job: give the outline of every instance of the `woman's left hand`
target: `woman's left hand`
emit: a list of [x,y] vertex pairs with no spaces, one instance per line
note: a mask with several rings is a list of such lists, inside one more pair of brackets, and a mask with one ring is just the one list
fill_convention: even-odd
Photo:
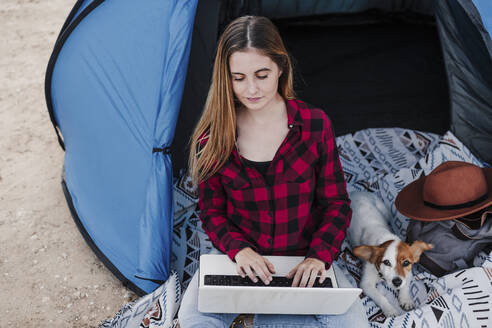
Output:
[[294,276],[292,287],[312,287],[318,274],[320,275],[319,283],[321,283],[325,280],[326,276],[325,263],[319,259],[313,258],[306,258],[286,275],[289,280]]

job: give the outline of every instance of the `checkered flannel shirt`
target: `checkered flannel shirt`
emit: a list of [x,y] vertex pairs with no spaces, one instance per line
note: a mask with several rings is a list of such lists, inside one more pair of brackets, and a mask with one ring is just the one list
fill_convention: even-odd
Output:
[[274,157],[266,173],[269,181],[273,181],[272,185],[267,184],[263,176],[254,168],[243,163],[243,159],[234,148],[227,162],[212,176],[198,185],[200,217],[204,229],[215,246],[234,260],[235,255],[243,248],[250,247],[262,255],[300,255],[317,258],[325,262],[327,268],[337,256],[349,225],[352,214],[343,173],[338,156],[334,134],[330,121],[323,110],[310,107],[300,100],[288,100],[287,105],[288,123],[289,131]]

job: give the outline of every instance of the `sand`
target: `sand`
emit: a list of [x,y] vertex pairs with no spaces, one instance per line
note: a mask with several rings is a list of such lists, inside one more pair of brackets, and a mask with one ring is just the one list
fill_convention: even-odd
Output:
[[44,82],[46,67],[58,33],[76,0],[1,0],[0,10],[0,151],[0,327],[97,327],[102,320],[113,317],[122,305],[136,298],[135,294],[124,287],[98,259],[87,245],[74,223],[61,188],[61,174],[64,152],[59,146],[46,107],[44,91]]

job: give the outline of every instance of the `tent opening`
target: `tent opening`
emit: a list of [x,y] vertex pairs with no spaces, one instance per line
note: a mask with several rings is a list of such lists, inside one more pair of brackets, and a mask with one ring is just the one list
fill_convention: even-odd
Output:
[[[201,11],[211,12],[212,8],[199,6],[193,37],[202,41],[192,44],[187,81],[172,148],[174,176],[178,176],[181,169],[186,168],[189,149],[188,141],[202,110],[208,90],[217,40],[227,24],[237,17],[247,14],[262,15],[270,18],[278,28],[294,63],[295,89],[298,98],[325,110],[332,121],[337,136],[368,128],[399,127],[442,134],[450,129],[450,95],[440,38],[431,2],[412,2],[410,8],[402,1],[401,6],[392,7],[391,3],[381,2],[379,7],[373,4],[358,3],[366,9],[343,7],[346,2],[333,4],[334,9],[327,3],[309,6],[310,2],[299,2],[299,6],[294,6],[292,1],[276,2],[272,0],[259,3],[251,1],[239,9],[218,4],[214,12],[219,13],[218,26],[212,26],[201,21]],[[211,29],[216,29],[216,33],[203,33]],[[207,42],[208,37],[208,47],[199,46]]]
[[333,122],[336,134],[340,135],[371,127],[401,127],[443,134],[450,127],[449,100],[449,91],[440,42],[434,18],[430,16],[408,12],[400,13],[385,13],[374,10],[355,14],[334,14],[312,17],[286,18],[274,20],[295,63],[295,89],[299,98],[322,108],[326,111]]

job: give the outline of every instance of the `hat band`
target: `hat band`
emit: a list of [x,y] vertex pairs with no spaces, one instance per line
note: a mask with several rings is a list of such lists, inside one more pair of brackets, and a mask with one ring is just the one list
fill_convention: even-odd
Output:
[[487,193],[475,200],[460,204],[452,205],[438,205],[428,202],[424,200],[424,205],[437,209],[442,210],[451,210],[467,208],[473,206],[482,202],[486,200],[488,195]]

